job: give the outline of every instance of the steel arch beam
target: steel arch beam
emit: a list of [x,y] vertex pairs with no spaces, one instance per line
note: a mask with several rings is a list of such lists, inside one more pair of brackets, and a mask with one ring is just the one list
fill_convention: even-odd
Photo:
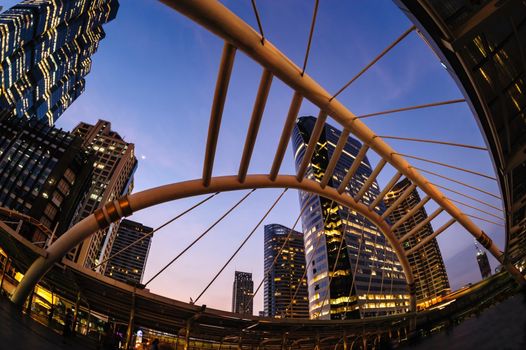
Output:
[[369,128],[354,114],[329,93],[307,74],[302,74],[302,69],[295,64],[267,40],[262,42],[261,37],[253,28],[217,0],[159,0],[198,23],[224,40],[235,46],[272,73],[295,91],[300,93],[307,99],[333,118],[345,129],[349,130],[358,138],[372,149],[382,158],[407,177],[455,219],[495,257],[521,285],[526,285],[526,280],[514,265],[504,260],[504,254],[488,236],[467,216],[432,184],[381,138]]
[[335,189],[331,187],[322,188],[318,182],[305,178],[298,182],[296,175],[278,175],[274,181],[270,180],[269,175],[248,175],[243,183],[239,182],[237,176],[214,177],[206,187],[201,179],[191,180],[162,186],[129,195],[109,203],[72,227],[47,248],[47,256],[37,258],[27,271],[10,300],[18,305],[22,305],[34,287],[47,271],[73,248],[95,232],[107,226],[123,217],[128,216],[137,211],[163,203],[189,197],[217,192],[223,192],[256,188],[292,188],[318,194],[356,211],[376,225],[388,240],[395,252],[403,268],[407,284],[410,288],[411,300],[411,312],[417,307],[414,298],[414,278],[408,260],[402,247],[396,238],[389,225],[374,210],[370,210],[366,205],[355,201],[352,197],[345,193],[341,194]]

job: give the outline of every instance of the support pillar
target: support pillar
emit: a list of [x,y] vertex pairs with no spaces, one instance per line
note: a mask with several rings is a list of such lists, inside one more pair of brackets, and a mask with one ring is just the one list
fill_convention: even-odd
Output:
[[133,333],[134,326],[135,310],[135,295],[136,289],[135,286],[132,295],[132,299],[130,313],[128,325],[126,334],[126,338],[125,345],[124,349],[128,350],[131,346],[131,344]]
[[76,326],[78,318],[78,313],[80,301],[80,290],[77,294],[77,296],[75,306],[75,310],[72,325],[72,335],[75,336],[76,334]]
[[5,276],[6,272],[10,265],[10,258],[8,257],[6,257],[6,260],[2,270],[2,275],[0,281],[0,292],[4,291],[3,290],[3,283]]

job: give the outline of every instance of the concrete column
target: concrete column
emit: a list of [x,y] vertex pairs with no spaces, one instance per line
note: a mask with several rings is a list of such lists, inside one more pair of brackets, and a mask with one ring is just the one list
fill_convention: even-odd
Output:
[[125,345],[124,349],[128,350],[131,346],[131,344],[133,333],[134,326],[135,310],[135,292],[136,290],[134,286],[134,290],[132,294],[132,299],[130,313],[128,325],[126,335]]

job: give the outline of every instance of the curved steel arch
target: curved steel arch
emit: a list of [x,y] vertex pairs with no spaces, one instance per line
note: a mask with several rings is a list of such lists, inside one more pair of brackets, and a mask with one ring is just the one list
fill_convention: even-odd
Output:
[[157,187],[126,196],[109,203],[72,227],[47,248],[47,257],[39,257],[30,267],[10,299],[17,305],[22,305],[36,284],[50,268],[73,248],[98,230],[108,226],[112,223],[137,211],[163,203],[189,197],[217,192],[221,192],[257,188],[293,188],[317,194],[323,196],[355,210],[376,225],[388,240],[395,252],[403,268],[406,280],[410,288],[411,303],[409,308],[414,312],[416,308],[416,298],[414,286],[414,279],[411,268],[404,250],[396,238],[389,225],[374,210],[370,210],[368,206],[356,201],[348,194],[340,193],[335,189],[329,186],[322,188],[319,182],[305,178],[300,181],[293,175],[278,175],[274,181],[266,175],[248,175],[243,183],[238,182],[238,176],[225,176],[212,178],[208,186],[204,186],[202,179],[191,180]]
[[243,52],[302,96],[318,107],[324,113],[329,115],[345,129],[350,130],[354,135],[415,184],[460,224],[499,261],[520,285],[526,285],[526,280],[515,266],[504,259],[504,254],[486,233],[481,229],[435,186],[387,143],[377,135],[353,113],[329,93],[306,73],[302,75],[302,69],[293,62],[266,39],[262,42],[262,36],[244,21],[219,2],[215,0],[159,0],[194,21]]

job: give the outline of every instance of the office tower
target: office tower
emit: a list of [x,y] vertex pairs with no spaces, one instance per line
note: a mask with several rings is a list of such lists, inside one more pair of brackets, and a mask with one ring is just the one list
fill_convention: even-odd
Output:
[[118,280],[125,282],[131,282],[135,284],[141,283],[146,263],[151,242],[151,236],[146,236],[152,233],[153,229],[131,220],[123,219],[120,224],[111,250],[110,256],[112,256],[136,241],[142,238],[142,240],[109,260],[104,274]]
[[245,272],[235,271],[235,279],[233,285],[232,308],[232,312],[243,314],[247,314],[252,315],[253,311],[253,301],[252,303],[253,287],[252,274]]
[[482,278],[484,279],[491,276],[491,269],[488,258],[485,252],[480,249],[476,243],[475,242],[475,246],[477,250],[476,258],[478,263]]
[[[96,157],[93,167],[93,180],[88,193],[80,204],[73,222],[75,223],[86,217],[105,204],[131,192],[133,187],[133,175],[137,167],[137,160],[134,154],[134,144],[126,142],[117,132],[111,130],[111,123],[100,119],[95,125],[81,123],[73,130],[73,134],[83,139],[83,145],[94,153]],[[89,269],[108,258],[118,229],[118,223],[112,223],[109,228],[97,231],[69,253],[68,257]],[[104,271],[106,265],[102,265],[99,271]]]
[[271,224],[264,227],[264,270],[266,274],[264,285],[264,305],[265,315],[269,317],[284,318],[309,318],[309,312],[307,282],[303,275],[305,270],[305,253],[303,237],[303,233],[292,230],[282,225],[276,224]]
[[[416,293],[417,303],[423,306],[429,305],[439,301],[440,297],[447,294],[450,290],[447,274],[438,243],[436,239],[432,239],[417,251],[407,257],[413,272],[416,286]],[[388,217],[392,224],[399,220],[420,202],[420,196],[415,188],[392,212]],[[425,208],[421,207],[408,219],[394,231],[395,235],[399,239],[407,234],[428,217]],[[402,244],[406,251],[416,246],[421,241],[434,233],[432,226],[429,222],[421,228]],[[383,202],[389,207],[395,203],[412,183],[405,177],[404,179],[396,184],[386,195]]]
[[0,110],[8,110],[18,117],[44,119],[51,126],[72,102],[84,91],[85,83],[84,76],[88,74],[91,68],[91,55],[96,52],[100,41],[105,35],[102,25],[115,18],[119,4],[116,0],[72,0],[68,1],[46,0],[25,0],[0,15]]
[[[409,306],[409,297],[403,269],[396,256],[394,251],[378,228],[356,212],[323,197],[299,191],[300,205],[307,208],[302,215],[302,220],[306,254],[310,317],[321,319],[343,319],[377,316],[406,312]],[[314,181],[321,181],[342,132],[325,123],[305,176]],[[292,137],[296,168],[300,166],[316,121],[315,117],[302,117],[297,120]],[[361,147],[361,143],[349,136],[328,185],[337,188],[344,179]],[[345,193],[355,197],[372,172],[369,160],[365,157],[345,188]],[[370,205],[380,192],[375,180],[360,200],[366,205]],[[374,209],[380,214],[385,211],[385,204],[381,203]]]
[[82,139],[71,134],[50,126],[45,122],[35,118],[28,120],[0,113],[0,162],[0,207],[5,207],[27,215],[31,217],[41,224],[35,226],[25,223],[21,228],[20,233],[26,238],[33,242],[40,242],[42,246],[62,234],[69,226],[71,219],[80,200],[89,187],[92,172],[91,165],[93,160],[82,147]]

